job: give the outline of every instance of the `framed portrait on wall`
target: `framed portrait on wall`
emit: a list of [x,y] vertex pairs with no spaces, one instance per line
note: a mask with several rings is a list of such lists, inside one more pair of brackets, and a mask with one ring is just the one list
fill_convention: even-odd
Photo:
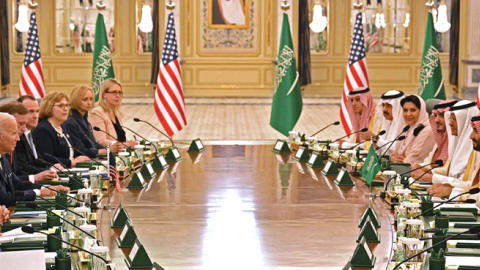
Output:
[[237,29],[244,29],[248,28],[249,24],[249,18],[248,14],[249,6],[249,0],[208,0],[209,7],[209,11],[208,18],[209,28]]

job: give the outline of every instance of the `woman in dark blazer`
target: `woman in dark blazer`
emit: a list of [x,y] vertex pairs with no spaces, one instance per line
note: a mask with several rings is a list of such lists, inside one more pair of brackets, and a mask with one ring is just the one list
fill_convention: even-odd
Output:
[[92,128],[88,120],[88,111],[93,107],[94,101],[94,94],[91,87],[83,85],[77,85],[72,91],[70,95],[71,107],[69,115],[66,121],[62,125],[64,132],[68,135],[73,147],[85,154],[93,158],[98,154],[105,154],[108,152],[102,147],[98,148],[98,144],[95,143],[95,138],[92,131]]
[[[58,163],[58,160],[66,166],[69,167],[74,167],[76,163],[88,160],[88,157],[82,156],[75,157],[74,151],[71,148],[71,143],[67,135],[64,134],[62,125],[67,119],[70,106],[68,96],[62,93],[52,92],[45,96],[45,97],[41,104],[39,115],[40,121],[36,128],[34,129],[32,134],[36,143],[37,151],[40,157],[49,162],[54,163]],[[57,159],[53,158],[52,156],[56,157]]]

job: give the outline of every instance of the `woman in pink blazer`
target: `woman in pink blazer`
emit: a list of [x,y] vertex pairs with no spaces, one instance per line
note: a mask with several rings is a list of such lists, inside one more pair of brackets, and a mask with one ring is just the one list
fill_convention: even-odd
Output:
[[98,143],[105,147],[109,144],[111,152],[119,152],[123,150],[123,145],[118,142],[121,142],[131,147],[132,147],[138,143],[133,140],[127,140],[125,132],[122,127],[123,125],[121,109],[121,105],[123,94],[121,83],[115,79],[111,78],[104,81],[101,86],[99,102],[96,107],[91,112],[88,119],[93,129],[97,127],[111,135],[111,137],[103,132],[93,130],[94,137]]

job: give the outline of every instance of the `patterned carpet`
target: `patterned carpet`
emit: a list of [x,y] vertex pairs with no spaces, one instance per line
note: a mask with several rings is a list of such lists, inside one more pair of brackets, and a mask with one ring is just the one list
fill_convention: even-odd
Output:
[[[189,140],[200,137],[204,140],[273,140],[285,137],[269,126],[271,105],[271,98],[186,98],[187,119],[188,123],[186,128],[174,136],[174,140]],[[310,136],[325,125],[339,120],[339,100],[328,98],[304,98],[304,107],[299,121],[294,129]],[[125,98],[123,106],[125,125],[150,138],[161,137],[157,136],[157,132],[145,124],[133,122],[133,118],[137,117],[147,121],[162,129],[153,109],[153,100],[149,98]],[[330,139],[338,137],[344,134],[340,125],[330,128],[319,134],[318,138]]]

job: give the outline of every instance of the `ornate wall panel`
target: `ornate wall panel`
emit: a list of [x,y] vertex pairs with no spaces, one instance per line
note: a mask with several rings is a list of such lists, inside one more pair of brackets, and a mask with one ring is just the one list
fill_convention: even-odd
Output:
[[[177,35],[181,40],[180,57],[184,61],[182,68],[185,96],[258,96],[271,97],[272,93],[275,66],[274,61],[277,54],[281,11],[279,5],[280,0],[249,0],[250,23],[251,29],[207,29],[205,25],[205,4],[209,0],[178,0],[181,4],[174,12],[180,12],[180,20],[175,21],[181,29]],[[326,54],[312,54],[312,73],[313,83],[303,89],[306,95],[318,95],[339,97],[343,87],[349,50],[350,35],[349,31],[351,6],[349,1],[329,0],[329,25],[328,38],[331,42]],[[366,55],[372,92],[377,96],[386,90],[397,89],[413,93],[417,91],[420,63],[422,54],[427,10],[424,1],[411,1],[412,8],[411,21],[412,37],[411,52],[404,55]],[[135,0],[116,0],[115,10],[117,50],[112,54],[116,77],[124,83],[125,96],[154,96],[154,86],[149,84],[151,58],[149,54],[138,54],[136,49]],[[59,55],[54,52],[54,6],[50,0],[40,0],[37,11],[41,50],[47,91],[57,91],[69,92],[77,83],[90,84],[92,56],[80,54]],[[18,90],[23,54],[14,53],[11,48],[11,77],[12,84],[8,86],[9,94],[15,96]],[[298,17],[298,1],[290,1],[292,7],[290,19],[295,48],[297,49]],[[165,28],[165,0],[159,0],[160,34],[162,45]],[[441,59],[447,90],[451,90],[448,81],[448,54],[442,54]],[[468,7],[476,0],[471,0],[462,5],[462,15],[467,15],[463,20],[476,20],[477,14],[468,14]],[[461,47],[460,53],[470,53],[476,60],[480,59],[478,48]],[[14,0],[8,0],[11,7]],[[8,21],[12,22],[11,13]]]

